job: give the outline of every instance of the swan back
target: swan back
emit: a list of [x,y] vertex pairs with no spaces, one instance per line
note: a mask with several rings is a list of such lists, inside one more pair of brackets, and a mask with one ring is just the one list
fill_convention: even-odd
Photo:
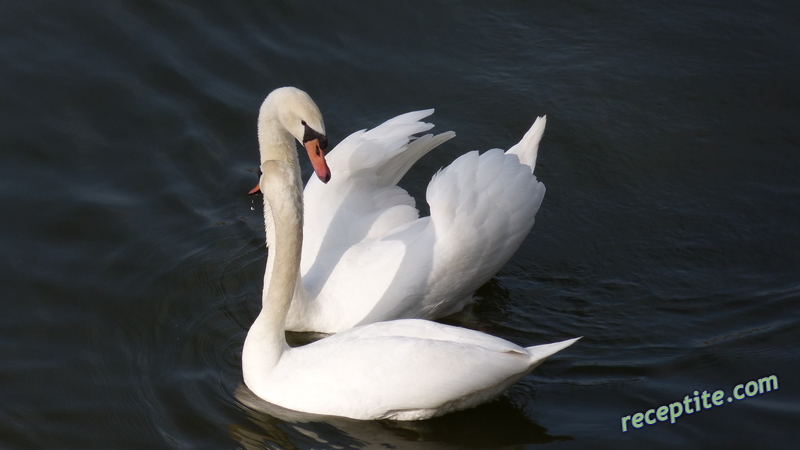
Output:
[[261,392],[255,392],[264,399],[295,410],[369,420],[380,419],[409,420],[423,419],[474,406],[495,397],[512,384],[532,371],[552,354],[571,345],[578,339],[525,348],[484,333],[421,320],[407,319],[370,324],[345,331],[305,346],[288,350]]

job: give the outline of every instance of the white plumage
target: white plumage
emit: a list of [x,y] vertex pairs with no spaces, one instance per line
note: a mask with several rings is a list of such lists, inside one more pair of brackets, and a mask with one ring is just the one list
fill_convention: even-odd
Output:
[[[325,132],[321,115],[307,94],[293,88],[282,88],[267,96],[259,116],[259,143],[262,153],[260,188],[264,194],[265,225],[270,251],[266,269],[261,311],[247,334],[242,353],[242,369],[245,383],[258,397],[284,408],[315,414],[342,416],[357,419],[386,419],[409,420],[423,419],[474,406],[498,395],[510,385],[531,372],[549,356],[573,343],[578,339],[525,348],[484,333],[417,319],[405,319],[359,326],[301,347],[291,348],[285,342],[285,326],[288,311],[300,279],[301,248],[303,241],[303,201],[299,183],[300,173],[292,137],[303,142],[311,155],[317,155],[315,140],[306,136]],[[440,237],[438,217],[398,223],[353,255],[344,250],[342,257],[350,266],[379,272],[395,265],[390,287],[399,278],[398,288],[411,289],[404,276],[407,266],[401,255],[413,251],[420,241],[445,250],[460,246]],[[521,167],[530,179],[530,166],[519,166],[516,156],[505,156],[500,152],[489,152],[486,163],[482,163],[484,156],[469,154],[438,175],[432,184],[433,204],[462,196],[451,193],[444,181],[466,167],[477,167],[471,174],[474,183],[493,187],[492,177],[524,178]],[[470,226],[461,224],[458,204],[435,213],[444,215],[451,230]],[[369,267],[370,261],[379,261],[383,250],[394,252],[382,268]],[[330,177],[323,160],[314,163],[319,176]],[[440,286],[431,279],[427,287],[444,291],[458,286]],[[382,199],[400,195],[396,188],[385,186],[395,193],[370,197]],[[362,230],[369,237],[373,224],[381,225],[381,216]],[[441,273],[434,258],[429,276]],[[390,208],[377,215],[388,214],[387,223],[396,218]],[[396,215],[403,216],[402,203],[394,203],[401,211]],[[402,159],[402,152],[396,152],[395,161]],[[367,258],[368,264],[360,263],[356,258]]]
[[298,331],[338,332],[361,324],[401,318],[436,319],[458,311],[470,301],[475,290],[490,279],[508,261],[532,228],[546,188],[532,174],[545,124],[545,117],[538,118],[521,142],[506,152],[495,148],[480,155],[475,151],[464,154],[434,176],[426,191],[431,216],[420,218],[413,199],[397,183],[410,167],[430,150],[454,136],[452,132],[414,137],[434,126],[420,121],[434,111],[423,110],[398,116],[371,130],[352,133],[326,156],[333,177],[326,185],[312,176],[304,191],[305,211],[303,252],[301,262],[302,284],[298,286],[287,322],[287,329]]
[[474,406],[494,398],[515,382],[531,372],[549,356],[570,345],[577,339],[528,348],[523,348],[502,339],[481,332],[415,319],[405,319],[367,325],[342,332],[305,346],[288,349],[261,388],[250,387],[256,394],[271,402],[293,410],[361,419],[415,420],[423,419]]

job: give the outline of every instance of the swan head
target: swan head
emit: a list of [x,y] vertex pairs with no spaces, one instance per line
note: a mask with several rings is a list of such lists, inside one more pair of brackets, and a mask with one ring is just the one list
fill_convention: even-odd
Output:
[[321,112],[315,103],[307,93],[294,87],[281,87],[270,93],[263,103],[260,114],[262,118],[274,117],[285,130],[305,147],[315,172],[319,179],[325,183],[329,182],[331,175],[324,154],[328,144],[324,123]]

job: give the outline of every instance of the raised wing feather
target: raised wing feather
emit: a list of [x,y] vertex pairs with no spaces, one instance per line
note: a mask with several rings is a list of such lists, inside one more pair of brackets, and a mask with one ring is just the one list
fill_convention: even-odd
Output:
[[336,332],[361,324],[401,318],[437,318],[458,311],[470,300],[475,290],[491,278],[514,253],[530,230],[546,189],[532,174],[545,121],[539,117],[521,141],[507,152],[495,148],[480,155],[477,151],[464,154],[434,176],[426,192],[432,216],[419,219],[413,198],[395,184],[415,161],[454,134],[427,135],[417,138],[409,134],[427,131],[432,125],[419,121],[433,111],[427,110],[405,114],[390,120],[372,130],[354,133],[329,153],[332,180],[326,186],[313,177],[303,193],[306,202],[301,275],[307,298],[295,297],[287,321],[288,329]]
[[327,156],[332,178],[327,185],[312,176],[304,191],[305,212],[304,241],[301,270],[304,274],[310,272],[318,254],[322,254],[329,260],[332,253],[335,259],[342,252],[329,248],[335,240],[335,247],[345,249],[366,239],[378,237],[399,226],[418,218],[419,214],[413,198],[396,184],[412,165],[429,151],[455,135],[451,132],[414,138],[414,135],[428,130],[434,125],[418,121],[433,113],[431,109],[403,114],[388,121],[371,130],[353,133],[333,149]]

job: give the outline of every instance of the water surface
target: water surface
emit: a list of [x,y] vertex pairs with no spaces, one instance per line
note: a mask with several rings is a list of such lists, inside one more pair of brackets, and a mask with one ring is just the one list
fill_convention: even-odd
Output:
[[[9,3],[0,6],[0,202],[0,282],[3,306],[0,322],[0,447],[15,448],[519,448],[542,444],[567,448],[794,448],[800,412],[800,356],[796,350],[800,312],[800,87],[800,10],[791,2],[717,1],[631,2],[416,2],[333,5],[305,2],[116,1]],[[535,173],[548,189],[533,230],[513,259],[479,293],[473,309],[448,320],[529,346],[583,335],[581,342],[553,357],[491,405],[413,424],[311,418],[283,410],[268,411],[241,386],[241,345],[258,309],[266,255],[260,201],[245,195],[257,178],[256,114],[266,93],[287,84],[307,90],[322,108],[332,145],[350,133],[410,110],[435,107],[436,131],[455,130],[459,136],[424,158],[402,182],[425,212],[424,191],[431,174],[465,151],[514,145],[538,114],[549,118]],[[780,389],[623,433],[620,418],[682,400],[695,391],[725,390],[770,375],[777,375]]]

